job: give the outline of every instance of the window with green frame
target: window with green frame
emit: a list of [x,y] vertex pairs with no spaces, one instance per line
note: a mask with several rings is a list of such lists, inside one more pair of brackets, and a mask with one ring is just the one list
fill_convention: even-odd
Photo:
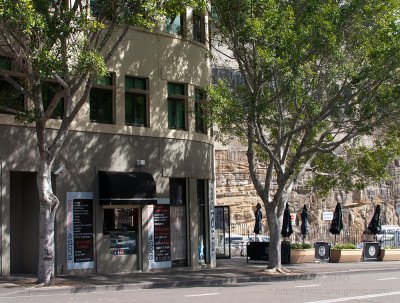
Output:
[[205,112],[203,106],[203,104],[206,98],[206,94],[204,90],[202,89],[196,88],[195,91],[195,131],[201,133],[206,133],[207,131],[205,120]]
[[183,35],[183,27],[184,21],[183,14],[179,14],[179,15],[170,16],[166,17],[166,30],[169,34],[170,33],[178,35]]
[[185,100],[186,102],[185,86],[184,84],[168,83],[168,127],[171,129],[177,129],[184,130],[186,129],[185,124]]
[[[9,114],[13,114],[14,111],[20,111],[24,109],[24,95],[12,86],[9,82],[5,80],[0,78],[0,113]],[[8,57],[0,56],[0,70],[12,71],[12,60]],[[17,82],[22,83],[23,78],[17,77],[11,77]]]
[[[24,109],[24,95],[16,89],[8,82],[6,80],[0,79],[0,113],[9,114],[13,114],[13,111],[20,111]],[[22,78],[15,78],[16,81],[22,81]]]
[[203,43],[205,43],[205,39],[204,35],[205,31],[205,26],[204,17],[199,14],[193,14],[193,40]]
[[[46,111],[50,103],[56,92],[62,89],[61,85],[57,83],[53,82],[44,82],[42,85],[42,90],[43,106]],[[62,118],[64,114],[64,102],[63,98],[62,98],[57,105],[53,112],[51,116],[51,118],[56,119],[62,119]]]
[[113,124],[113,114],[114,92],[114,83],[113,76],[114,75],[110,74],[106,76],[98,79],[97,78],[90,92],[90,121],[93,122],[109,124]]
[[142,126],[147,126],[147,92],[147,79],[135,77],[127,76],[125,78],[125,125]]
[[11,68],[11,58],[2,56],[0,56],[0,70],[9,70],[10,72]]

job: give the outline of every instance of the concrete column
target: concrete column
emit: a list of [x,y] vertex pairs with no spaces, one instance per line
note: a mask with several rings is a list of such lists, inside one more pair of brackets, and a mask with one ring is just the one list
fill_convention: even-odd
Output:
[[199,231],[198,227],[199,217],[199,209],[197,203],[197,179],[193,178],[189,178],[188,181],[188,215],[189,224],[188,225],[188,234],[189,240],[188,259],[189,265],[194,269],[200,268],[198,252],[199,239]]

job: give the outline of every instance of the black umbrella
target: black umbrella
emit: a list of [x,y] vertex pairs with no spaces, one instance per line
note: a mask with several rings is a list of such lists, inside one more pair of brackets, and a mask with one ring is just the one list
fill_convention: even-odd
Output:
[[342,214],[341,207],[340,203],[337,203],[331,224],[331,226],[329,230],[330,232],[331,233],[335,235],[335,244],[336,242],[336,235],[340,234],[340,233],[343,228]]
[[308,225],[309,227],[308,217],[307,208],[305,204],[304,206],[301,213],[301,233],[303,236],[303,242],[308,232]]
[[262,233],[262,224],[261,222],[262,218],[261,205],[259,202],[256,207],[257,208],[254,214],[255,214],[255,220],[254,233],[257,235]]
[[286,204],[286,208],[285,208],[283,216],[283,220],[281,234],[284,237],[289,237],[293,232],[290,214],[288,204]]
[[380,205],[375,206],[375,210],[372,218],[367,228],[372,234],[376,235],[381,233],[381,227],[380,216],[381,210]]

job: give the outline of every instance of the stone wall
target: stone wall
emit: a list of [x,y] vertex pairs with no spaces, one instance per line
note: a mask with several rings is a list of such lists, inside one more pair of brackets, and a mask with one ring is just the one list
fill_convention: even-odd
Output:
[[[322,221],[322,211],[333,211],[338,202],[342,204],[344,227],[344,233],[361,235],[366,228],[372,217],[375,205],[380,204],[382,210],[381,214],[382,224],[398,225],[399,219],[395,211],[395,206],[400,200],[400,166],[397,160],[390,169],[393,177],[392,181],[380,184],[362,191],[354,192],[332,192],[328,197],[320,198],[313,193],[306,185],[304,180],[298,184],[297,189],[291,194],[289,205],[291,213],[297,214],[296,223],[300,223],[300,213],[304,203],[308,207],[311,232],[315,233],[317,237],[323,237],[329,227],[330,221]],[[254,213],[257,202],[261,202],[254,188],[249,174],[246,155],[246,151],[220,150],[215,150],[216,166],[216,205],[230,205],[231,221],[231,233],[246,234],[251,234],[254,226]],[[263,223],[265,232],[269,233],[265,218],[265,212],[263,207]],[[295,225],[295,236],[299,234],[299,227]]]

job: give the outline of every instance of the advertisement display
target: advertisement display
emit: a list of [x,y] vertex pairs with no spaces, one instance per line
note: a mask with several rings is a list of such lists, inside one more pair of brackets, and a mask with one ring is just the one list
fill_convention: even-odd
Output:
[[93,229],[93,193],[89,192],[67,192],[67,270],[94,268],[94,252]]
[[170,227],[170,207],[166,205],[149,205],[148,208],[149,221],[148,228],[148,240],[149,262],[149,269],[162,268],[167,268],[171,267],[171,250]]
[[215,190],[214,192],[215,187],[214,180],[210,180],[209,183],[209,213],[210,223],[209,230],[210,234],[209,235],[211,251],[210,252],[211,256],[210,261],[211,267],[215,267],[216,265],[216,254],[217,256],[216,249],[216,230],[215,221],[216,223],[215,216]]

